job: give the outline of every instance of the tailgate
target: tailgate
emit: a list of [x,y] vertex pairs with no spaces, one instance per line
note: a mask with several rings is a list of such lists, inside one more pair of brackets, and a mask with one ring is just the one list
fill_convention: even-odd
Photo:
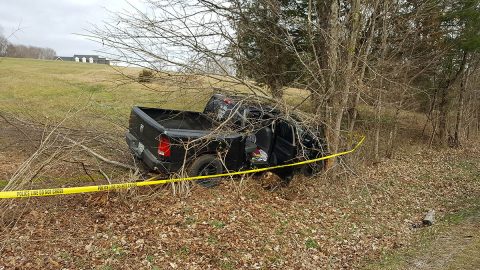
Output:
[[133,107],[130,115],[129,124],[129,131],[138,141],[134,143],[137,145],[130,145],[131,148],[137,148],[139,153],[146,149],[156,156],[158,144],[159,136],[165,132],[165,128],[158,123],[146,114],[138,107]]

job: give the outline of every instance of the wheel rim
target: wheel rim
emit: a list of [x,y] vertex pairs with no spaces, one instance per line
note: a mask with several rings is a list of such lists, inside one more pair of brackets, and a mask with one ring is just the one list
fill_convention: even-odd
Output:
[[[210,163],[208,164],[207,164],[200,170],[199,175],[201,176],[214,175],[218,173],[217,166],[214,165],[216,164]],[[218,176],[217,178],[212,178],[196,180],[198,181],[196,182],[205,187],[213,187],[217,185],[219,181],[219,180]]]
[[217,173],[217,169],[215,165],[211,163],[210,163],[206,165],[201,169],[201,170],[199,175],[204,176],[209,175],[213,175]]

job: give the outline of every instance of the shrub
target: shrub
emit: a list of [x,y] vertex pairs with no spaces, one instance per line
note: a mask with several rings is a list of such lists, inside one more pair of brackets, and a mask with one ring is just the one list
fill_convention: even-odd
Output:
[[152,70],[148,69],[144,69],[139,73],[138,77],[138,81],[141,82],[147,83],[152,81],[154,77],[154,72]]

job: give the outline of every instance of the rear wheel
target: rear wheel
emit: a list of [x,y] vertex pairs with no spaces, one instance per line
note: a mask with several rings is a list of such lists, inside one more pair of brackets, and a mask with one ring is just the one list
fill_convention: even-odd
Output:
[[324,168],[325,162],[324,160],[316,162],[307,164],[301,167],[301,172],[302,172],[304,176],[309,177],[321,172]]
[[[219,174],[223,172],[223,165],[221,161],[213,155],[207,154],[200,157],[194,160],[194,161],[190,166],[188,170],[188,176],[199,176],[212,175]],[[218,185],[220,181],[220,178],[211,178],[198,180],[196,182],[201,185],[208,188],[213,187]]]

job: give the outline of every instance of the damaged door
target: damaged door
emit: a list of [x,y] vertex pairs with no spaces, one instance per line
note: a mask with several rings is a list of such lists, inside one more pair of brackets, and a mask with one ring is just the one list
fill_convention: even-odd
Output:
[[278,120],[280,121],[276,121],[274,128],[275,136],[275,140],[274,144],[273,155],[275,159],[275,164],[281,164],[287,163],[292,160],[293,160],[296,155],[296,151],[295,132],[294,127],[287,122],[282,120]]

